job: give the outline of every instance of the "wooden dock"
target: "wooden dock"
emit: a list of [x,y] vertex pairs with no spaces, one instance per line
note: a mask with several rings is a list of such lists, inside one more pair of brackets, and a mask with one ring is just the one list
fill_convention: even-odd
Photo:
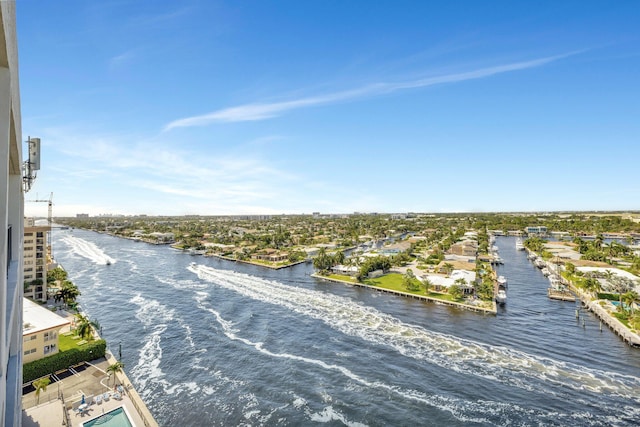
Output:
[[565,301],[574,301],[576,300],[576,296],[570,292],[568,291],[558,290],[550,288],[548,288],[548,297],[551,299]]
[[618,336],[624,341],[631,346],[640,348],[640,335],[632,332],[623,324],[618,319],[613,316],[599,304],[599,299],[586,304],[586,307],[591,311]]
[[640,335],[634,333],[600,305],[600,300],[593,300],[575,287],[572,283],[563,278],[562,280],[567,283],[570,288],[579,298],[583,306],[588,309],[593,313],[618,336],[626,343],[633,347],[640,348]]

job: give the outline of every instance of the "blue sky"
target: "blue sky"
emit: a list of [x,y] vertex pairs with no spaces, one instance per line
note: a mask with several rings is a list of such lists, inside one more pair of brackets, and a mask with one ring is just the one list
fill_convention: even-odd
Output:
[[[54,215],[117,213],[154,215],[394,212],[601,210],[640,210],[640,1],[487,2],[355,1],[55,1],[17,0],[17,11],[23,134],[42,138],[42,169],[27,199],[54,197]],[[26,203],[27,214],[46,215],[45,203]]]

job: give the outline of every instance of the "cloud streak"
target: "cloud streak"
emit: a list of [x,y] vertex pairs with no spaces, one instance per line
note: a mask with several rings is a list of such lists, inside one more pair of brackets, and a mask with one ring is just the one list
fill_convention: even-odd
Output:
[[384,95],[403,90],[416,89],[442,84],[461,82],[489,77],[500,74],[534,68],[577,54],[580,51],[526,61],[506,64],[469,71],[429,77],[410,81],[393,83],[385,82],[377,83],[355,89],[323,95],[273,103],[252,103],[223,109],[200,115],[180,119],[170,122],[164,128],[164,132],[175,128],[186,127],[203,126],[215,123],[253,121],[263,120],[279,116],[289,111],[307,107],[317,106],[358,99],[363,97]]

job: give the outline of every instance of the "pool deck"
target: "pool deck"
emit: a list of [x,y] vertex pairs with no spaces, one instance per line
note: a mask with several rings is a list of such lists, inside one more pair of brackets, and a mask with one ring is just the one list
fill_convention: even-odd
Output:
[[[58,383],[52,383],[41,393],[38,406],[36,403],[35,392],[28,393],[22,397],[23,409],[23,427],[50,427],[61,427],[65,411],[70,422],[69,426],[75,427],[109,411],[121,406],[125,407],[134,426],[139,427],[149,426],[154,427],[158,425],[148,410],[124,373],[117,374],[119,384],[123,384],[126,390],[121,400],[110,399],[99,404],[94,403],[90,405],[86,414],[78,414],[72,410],[73,405],[81,401],[83,395],[88,397],[113,391],[113,377],[109,378],[105,371],[108,366],[116,360],[108,353],[108,359],[103,358],[92,362],[90,366],[74,375],[65,378]],[[146,423],[140,414],[140,410],[145,414]],[[60,394],[64,396],[64,404],[59,398]]]
[[121,400],[116,400],[112,398],[99,404],[92,404],[89,408],[87,414],[77,414],[72,411],[69,411],[69,418],[72,427],[79,426],[101,415],[119,407],[125,407],[133,426],[144,427],[144,422],[136,410],[128,396],[124,396]]

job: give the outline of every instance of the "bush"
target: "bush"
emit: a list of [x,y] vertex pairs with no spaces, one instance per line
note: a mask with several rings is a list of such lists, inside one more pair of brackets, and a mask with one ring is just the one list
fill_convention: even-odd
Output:
[[38,378],[49,375],[61,370],[85,361],[91,361],[105,356],[106,348],[106,340],[97,340],[88,343],[80,348],[75,348],[62,352],[28,363],[23,366],[23,384],[28,383]]

